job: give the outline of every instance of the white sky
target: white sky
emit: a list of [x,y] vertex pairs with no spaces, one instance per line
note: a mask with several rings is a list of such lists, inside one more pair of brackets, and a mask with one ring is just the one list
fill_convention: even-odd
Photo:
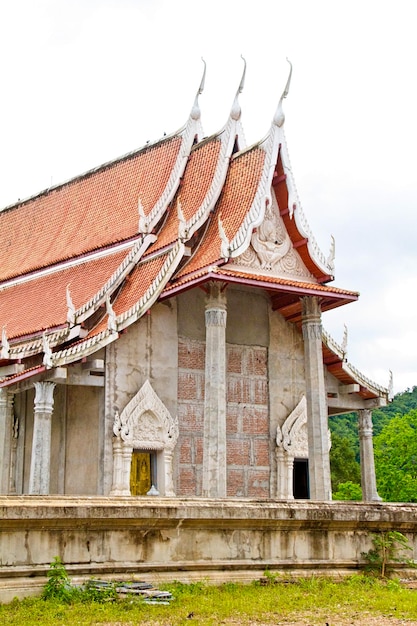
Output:
[[0,0],[0,207],[5,206],[134,149],[182,126],[188,117],[202,73],[202,56],[207,62],[206,86],[200,101],[205,134],[217,132],[226,121],[242,74],[242,53],[248,65],[244,92],[241,96],[242,120],[249,145],[265,136],[287,78],[289,57],[294,68],[290,93],[285,103],[287,141],[299,196],[308,221],[324,253],[328,254],[331,233],[336,238],[336,286],[361,291],[360,301],[324,315],[324,327],[341,343],[344,322],[349,330],[348,360],[374,381],[388,386],[389,369],[393,370],[395,393],[417,384],[417,261],[416,226],[417,179],[415,165],[417,104],[415,3],[411,0],[313,0],[200,0]]

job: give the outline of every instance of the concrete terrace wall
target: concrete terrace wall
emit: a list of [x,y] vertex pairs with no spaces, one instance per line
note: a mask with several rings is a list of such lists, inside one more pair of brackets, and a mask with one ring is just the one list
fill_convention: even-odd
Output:
[[151,581],[174,580],[250,581],[259,578],[266,569],[291,576],[309,574],[338,575],[355,572],[363,563],[361,553],[371,548],[371,533],[382,530],[397,530],[406,535],[413,550],[412,558],[417,559],[417,505],[339,502],[295,502],[257,501],[248,499],[220,500],[199,499],[74,497],[0,496],[0,601],[7,602],[13,598],[40,592],[50,563],[56,556],[60,556],[74,580],[91,577],[139,579]]

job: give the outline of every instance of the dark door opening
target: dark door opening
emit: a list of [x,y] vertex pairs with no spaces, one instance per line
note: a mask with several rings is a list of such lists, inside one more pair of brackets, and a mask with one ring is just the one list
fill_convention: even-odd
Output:
[[309,499],[309,486],[308,463],[308,459],[294,459],[293,478],[293,491],[294,499]]

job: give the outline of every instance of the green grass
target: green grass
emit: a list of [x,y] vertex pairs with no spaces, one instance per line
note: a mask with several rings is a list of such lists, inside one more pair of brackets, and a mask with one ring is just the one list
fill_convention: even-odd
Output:
[[285,624],[292,623],[323,626],[328,622],[331,626],[355,623],[366,624],[366,616],[380,617],[379,623],[388,624],[390,618],[417,620],[417,591],[404,588],[396,580],[383,582],[364,576],[354,576],[339,582],[314,577],[287,583],[269,576],[269,584],[262,586],[258,583],[244,585],[228,583],[218,586],[201,583],[186,585],[179,583],[159,586],[172,592],[175,598],[168,607],[147,605],[134,598],[112,602],[97,602],[65,604],[57,600],[43,600],[39,598],[32,598],[0,606],[0,625],[49,626],[113,626],[147,624],[156,626],[240,624],[245,625]]

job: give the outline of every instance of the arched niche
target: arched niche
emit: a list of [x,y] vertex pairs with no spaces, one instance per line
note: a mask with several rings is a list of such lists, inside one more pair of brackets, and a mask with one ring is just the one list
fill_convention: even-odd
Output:
[[175,496],[173,479],[172,456],[178,437],[178,420],[173,418],[152,387],[148,379],[119,415],[116,411],[113,427],[113,481],[110,495],[131,495],[130,488],[130,472],[133,450],[147,450],[156,452],[157,464],[157,491],[164,496]]

